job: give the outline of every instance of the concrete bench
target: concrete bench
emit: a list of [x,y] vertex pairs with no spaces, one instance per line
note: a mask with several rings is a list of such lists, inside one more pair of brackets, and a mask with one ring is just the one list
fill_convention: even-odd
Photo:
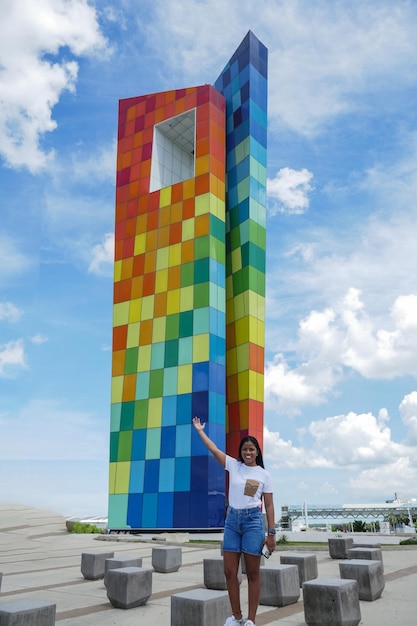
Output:
[[319,578],[314,580],[303,583],[303,594],[305,621],[308,626],[357,626],[361,620],[361,616],[358,591],[358,583],[354,580],[343,580],[335,578]]
[[378,548],[369,548],[355,547],[348,550],[348,559],[361,559],[370,560],[381,561],[383,567],[382,549]]
[[352,546],[352,548],[377,548],[381,549],[381,544],[379,543],[358,543],[354,542]]
[[223,624],[230,615],[230,606],[228,593],[224,591],[219,591],[207,589],[196,589],[185,592],[171,595],[171,626],[212,626]]
[[135,567],[142,568],[142,558],[138,557],[113,557],[105,560],[104,586],[107,586],[107,579],[108,571],[112,569],[118,569],[126,567]]
[[107,574],[107,596],[110,602],[115,608],[128,609],[144,605],[152,594],[152,570],[149,570],[137,567],[124,567],[117,569],[110,569]]
[[[224,573],[224,563],[222,557],[217,557],[213,558],[204,558],[203,562],[204,584],[206,588],[216,590],[226,590],[227,588],[226,579]],[[241,564],[239,564],[238,575],[238,581],[240,585],[242,581],[242,573]]]
[[359,600],[374,601],[380,597],[385,586],[385,583],[382,562],[377,560],[353,559],[339,564],[340,575],[342,579],[352,579],[357,581],[358,586]]
[[300,586],[306,581],[314,579],[318,577],[317,556],[311,553],[294,552],[292,553],[286,553],[280,557],[280,564],[286,564],[297,565],[298,569]]
[[81,558],[81,571],[85,579],[92,580],[96,580],[104,578],[105,568],[105,560],[114,557],[114,552],[94,551],[83,552]]
[[42,601],[30,599],[18,600],[0,605],[0,626],[55,626],[56,605]]
[[353,547],[353,538],[349,537],[336,537],[334,538],[328,538],[328,544],[330,557],[333,559],[348,559],[348,550]]
[[264,605],[280,607],[297,602],[300,596],[300,592],[299,571],[297,565],[284,564],[282,565],[276,565],[272,567],[260,567],[260,604]]
[[161,573],[169,573],[178,571],[178,570],[182,564],[182,552],[181,547],[168,546],[164,547],[153,547],[152,552],[152,565],[155,571]]

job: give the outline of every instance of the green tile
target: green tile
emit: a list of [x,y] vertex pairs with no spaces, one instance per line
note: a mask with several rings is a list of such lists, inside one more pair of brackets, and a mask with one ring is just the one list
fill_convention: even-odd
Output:
[[160,369],[164,368],[165,348],[165,342],[153,343],[151,349],[151,370]]
[[147,428],[146,439],[145,459],[159,459],[160,457],[161,432],[161,428]]
[[164,370],[164,376],[163,395],[164,397],[169,396],[177,396],[178,380],[178,367],[176,366],[174,367],[169,367]]
[[[192,337],[179,338],[178,362],[179,365],[183,365],[192,363]],[[164,395],[170,395],[165,393],[165,385],[164,387]],[[176,389],[173,395],[177,395]]]
[[138,372],[136,379],[136,387],[135,400],[140,400],[147,399],[149,395],[149,391],[150,371],[146,372]]
[[178,364],[178,339],[173,339],[175,340],[170,340],[165,342],[165,354],[164,367],[167,368],[179,365]]
[[225,242],[225,226],[224,222],[214,215],[210,215],[210,235],[214,237],[221,242]]
[[121,431],[132,430],[133,426],[134,416],[134,407],[135,403],[132,401],[130,402],[126,402],[122,403],[121,413],[120,428]]
[[131,461],[132,439],[132,431],[124,431],[119,433],[118,451],[118,455],[117,462],[126,461]]
[[110,435],[110,462],[117,462],[118,458],[118,453],[119,433],[117,432],[111,432]]
[[197,309],[193,312],[194,322],[193,327],[194,325],[194,335],[208,333],[210,325],[210,310],[207,306],[207,308],[201,308]]
[[111,411],[110,418],[111,426],[110,428],[111,432],[115,432],[119,430],[120,430],[120,426],[121,412],[122,403],[116,403],[111,405]]
[[149,401],[146,399],[135,401],[134,418],[134,422],[133,427],[136,431],[136,429],[143,429],[147,427],[148,406],[148,402]]
[[194,309],[200,308],[209,307],[209,282],[199,284],[195,285],[194,290]]
[[194,266],[194,280],[195,284],[206,283],[209,279],[209,258],[200,259],[195,261]]
[[179,313],[175,313],[167,316],[166,321],[166,340],[177,339],[179,336]]
[[181,266],[181,287],[186,287],[194,284],[194,262],[189,262],[191,263],[186,263]]
[[196,260],[208,257],[210,248],[210,238],[207,234],[206,236],[197,237],[194,242],[194,252]]
[[128,374],[137,373],[138,353],[138,347],[134,347],[126,349],[125,364],[124,373]]
[[150,375],[149,398],[162,397],[163,393],[163,383],[164,373],[163,369],[159,370],[155,370],[151,371]]
[[191,336],[193,333],[193,311],[186,311],[180,313],[179,336],[184,337]]

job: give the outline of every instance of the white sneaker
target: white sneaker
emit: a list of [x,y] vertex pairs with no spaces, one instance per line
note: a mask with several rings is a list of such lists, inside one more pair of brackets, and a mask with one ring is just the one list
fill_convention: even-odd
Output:
[[247,620],[244,624],[244,626],[255,626],[255,625],[252,620]]
[[224,625],[225,626],[243,626],[244,622],[243,617],[239,620],[237,620],[233,615],[228,618],[227,619]]

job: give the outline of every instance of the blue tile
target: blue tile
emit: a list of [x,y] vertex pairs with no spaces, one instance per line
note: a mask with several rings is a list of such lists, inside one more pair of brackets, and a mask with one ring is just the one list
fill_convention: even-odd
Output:
[[173,519],[174,497],[174,493],[160,493],[158,497],[158,509],[157,524],[158,528],[173,529]]
[[158,503],[158,493],[144,493],[143,498],[142,528],[151,528],[153,529],[157,527]]
[[159,475],[159,470],[160,460],[158,459],[145,460],[144,488],[144,492],[149,493],[158,491]]
[[136,430],[133,430],[132,443],[132,460],[140,460],[145,458],[146,442],[146,429],[140,429]]
[[189,491],[190,487],[191,473],[191,458],[189,457],[175,458],[175,478],[174,482],[175,492]]
[[168,426],[161,429],[161,459],[166,458],[175,457],[176,426]]
[[142,528],[142,518],[143,498],[143,494],[139,493],[134,493],[129,495],[128,500],[127,520],[127,524],[132,528]]

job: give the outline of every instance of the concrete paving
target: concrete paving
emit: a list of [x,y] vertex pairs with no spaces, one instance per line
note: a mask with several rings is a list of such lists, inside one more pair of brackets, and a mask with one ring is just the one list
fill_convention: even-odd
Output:
[[[195,534],[190,537],[207,543],[187,543],[187,535],[176,536],[164,535],[165,539],[176,539],[182,542],[182,566],[177,572],[169,574],[152,573],[152,595],[145,606],[127,610],[113,608],[107,598],[103,580],[85,581],[80,570],[82,552],[93,550],[114,551],[115,556],[137,556],[143,558],[143,567],[151,569],[152,546],[162,544],[156,535],[129,536],[121,535],[74,535],[67,532],[64,518],[54,513],[14,504],[0,504],[0,571],[3,575],[0,593],[0,604],[20,599],[36,599],[57,604],[56,623],[62,626],[135,626],[139,624],[170,625],[171,594],[203,587],[203,559],[219,556],[222,533]],[[396,545],[404,537],[372,535],[372,540],[382,542],[386,585],[381,598],[373,602],[360,602],[363,626],[390,626],[400,623],[407,626],[417,623],[417,548]],[[259,606],[256,626],[305,626],[302,594],[297,604],[279,608]],[[315,533],[296,533],[296,540],[325,542],[320,546],[288,547],[291,551],[304,549],[317,554],[319,577],[339,577],[339,562],[330,558],[327,547],[327,535]],[[266,563],[265,568],[279,563],[279,557],[287,548],[279,545],[277,550]],[[247,581],[243,575],[241,593],[244,615],[247,609]],[[370,542],[370,535],[363,536],[353,535],[356,542]]]

